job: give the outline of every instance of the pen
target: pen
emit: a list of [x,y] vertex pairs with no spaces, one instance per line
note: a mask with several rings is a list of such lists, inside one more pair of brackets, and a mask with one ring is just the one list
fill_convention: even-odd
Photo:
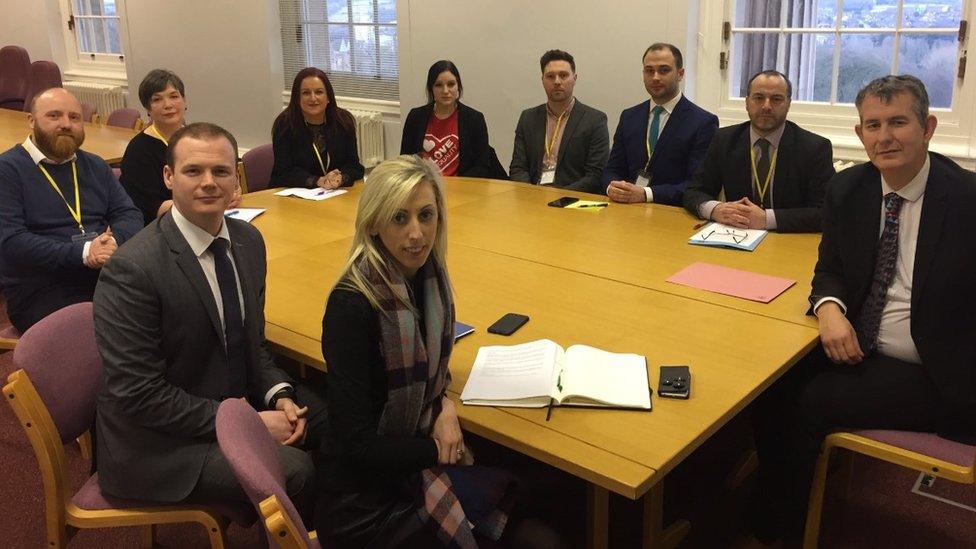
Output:
[[239,211],[235,209],[236,210],[230,210],[226,211],[224,215],[228,217],[233,217],[237,215],[238,215]]
[[325,194],[325,189],[321,189],[316,192],[316,196],[321,196]]
[[601,203],[597,204],[589,204],[579,205],[578,208],[599,208],[606,207],[609,205],[606,203]]
[[550,401],[548,407],[546,418],[547,423],[550,420],[553,408],[554,400],[554,398],[550,397]]

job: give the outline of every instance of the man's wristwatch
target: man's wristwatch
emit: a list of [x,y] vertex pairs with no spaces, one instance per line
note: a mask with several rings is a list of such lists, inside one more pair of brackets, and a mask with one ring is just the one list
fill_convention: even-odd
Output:
[[269,409],[274,410],[276,409],[276,405],[278,400],[282,398],[288,398],[295,402],[295,390],[291,387],[284,387],[271,396],[269,400]]

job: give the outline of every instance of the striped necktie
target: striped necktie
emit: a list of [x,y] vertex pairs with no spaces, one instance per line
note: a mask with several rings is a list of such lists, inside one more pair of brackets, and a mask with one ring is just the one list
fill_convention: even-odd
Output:
[[887,292],[893,280],[898,256],[899,214],[904,198],[893,192],[885,195],[885,222],[879,244],[871,287],[860,312],[856,325],[856,330],[861,350],[867,355],[876,348],[882,312],[886,301]]

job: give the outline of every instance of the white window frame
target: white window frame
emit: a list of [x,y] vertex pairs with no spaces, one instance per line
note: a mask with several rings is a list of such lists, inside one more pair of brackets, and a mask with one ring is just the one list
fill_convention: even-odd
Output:
[[68,27],[73,14],[72,0],[59,0],[60,16],[59,24],[62,31],[67,66],[63,73],[70,78],[104,81],[123,85],[127,84],[125,61],[124,57],[129,49],[129,38],[126,17],[125,0],[116,0],[116,12],[119,22],[119,37],[122,54],[83,53],[79,50],[77,34],[78,24],[74,24],[74,30]]
[[[700,2],[699,7],[700,26],[696,92],[701,105],[718,115],[723,126],[748,121],[744,98],[731,98],[729,93],[733,59],[729,57],[733,50],[732,36],[724,37],[724,24],[733,22],[734,0]],[[968,73],[974,68],[970,66],[964,79],[955,78],[952,108],[931,108],[939,123],[931,145],[932,150],[943,153],[972,168],[976,159],[976,76]],[[850,160],[866,160],[866,155],[853,129],[859,119],[854,105],[793,101],[788,118],[803,127],[831,139],[836,158]],[[972,23],[976,18],[976,0],[964,0],[962,18]],[[965,57],[969,39],[968,34],[959,49],[959,58]],[[723,54],[726,61],[726,69],[720,68]],[[871,29],[883,32],[889,29]],[[826,29],[817,32],[831,32]]]

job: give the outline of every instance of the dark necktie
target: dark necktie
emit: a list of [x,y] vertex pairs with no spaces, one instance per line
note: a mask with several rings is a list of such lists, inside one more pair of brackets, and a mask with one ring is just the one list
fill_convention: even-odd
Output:
[[[768,177],[771,163],[770,152],[770,142],[764,138],[759,138],[756,143],[759,149],[759,158],[756,167],[755,195],[756,203],[761,207],[765,207],[764,198],[759,189],[765,185]],[[768,195],[769,191],[768,186],[765,190],[765,194]]]
[[228,364],[228,397],[238,397],[246,395],[247,363],[246,338],[239,298],[237,283],[233,265],[228,253],[229,241],[223,238],[216,238],[208,248],[214,259],[217,280],[223,306],[223,316],[225,328],[225,341]]
[[876,346],[882,312],[886,301],[886,295],[894,277],[898,252],[899,214],[904,199],[893,192],[885,195],[885,219],[884,228],[880,239],[872,283],[856,324],[856,330],[861,350],[866,354],[872,352]]

